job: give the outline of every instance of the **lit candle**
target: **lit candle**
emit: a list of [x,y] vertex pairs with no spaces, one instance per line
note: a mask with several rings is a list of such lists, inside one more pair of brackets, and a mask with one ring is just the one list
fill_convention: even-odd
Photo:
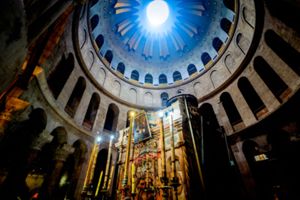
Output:
[[100,147],[100,143],[101,139],[100,136],[97,136],[94,144],[93,147],[90,158],[88,166],[87,172],[84,183],[84,188],[86,188],[86,186],[92,183],[92,181],[94,174],[95,164],[96,166],[97,155]]
[[107,189],[109,190],[110,188],[111,183],[114,170],[114,165],[112,165],[109,178],[108,183]]
[[134,194],[135,192],[136,185],[135,174],[135,169],[136,171],[134,161],[131,166],[131,173],[132,181],[132,185],[131,189],[132,187],[131,193]]
[[130,125],[128,133],[128,138],[127,142],[126,153],[124,169],[124,175],[122,183],[123,188],[125,188],[127,186],[128,178],[129,163],[130,159],[131,141],[132,143],[131,139],[133,134],[134,120],[135,113],[133,112],[131,112],[130,117],[131,117],[130,120]]
[[100,173],[100,176],[98,182],[96,191],[95,196],[96,198],[98,195],[100,186],[102,179],[103,173],[103,169]]
[[107,188],[107,183],[109,170],[110,166],[111,156],[112,146],[112,142],[114,137],[112,136],[111,136],[109,145],[108,156],[106,164],[105,174],[104,179],[103,190],[106,190]]

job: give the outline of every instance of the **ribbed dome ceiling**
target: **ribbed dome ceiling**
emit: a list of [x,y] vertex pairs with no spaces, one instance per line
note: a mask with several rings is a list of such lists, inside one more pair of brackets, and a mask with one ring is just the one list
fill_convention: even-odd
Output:
[[[175,0],[171,1],[155,0],[120,0],[116,1],[99,1],[95,4],[91,4],[89,18],[92,34],[97,45],[99,54],[102,57],[108,62],[108,67],[110,67],[126,79],[132,80],[137,84],[146,84],[156,86],[181,82],[196,74],[200,74],[213,64],[218,57],[224,50],[232,31],[235,15],[233,11],[226,7],[223,1],[215,0]],[[149,15],[149,4],[160,2],[167,6],[168,10],[158,9],[154,17],[165,17],[165,22],[160,25],[155,25],[151,24],[151,19]]]

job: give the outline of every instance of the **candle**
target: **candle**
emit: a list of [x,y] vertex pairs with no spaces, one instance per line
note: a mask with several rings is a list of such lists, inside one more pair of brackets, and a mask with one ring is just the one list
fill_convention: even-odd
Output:
[[107,188],[107,184],[108,176],[110,165],[111,158],[112,144],[113,136],[111,136],[109,146],[108,155],[106,165],[105,174],[104,179],[103,190],[106,190]]
[[130,121],[130,125],[128,133],[128,138],[127,142],[126,153],[124,169],[124,175],[122,183],[123,188],[125,188],[127,186],[128,178],[129,163],[130,159],[131,141],[132,142],[131,140],[133,132],[134,123],[134,119],[135,113],[133,112],[129,115],[131,116]]
[[131,173],[132,181],[132,185],[131,189],[132,187],[131,193],[134,194],[135,192],[136,185],[135,174],[135,169],[136,171],[135,165],[133,162],[131,166]]
[[175,157],[175,151],[174,138],[173,123],[173,112],[170,112],[169,115],[169,124],[171,136],[170,142],[171,144],[171,154],[172,170],[172,177],[175,177],[176,175]]
[[96,139],[94,144],[93,147],[89,161],[87,172],[84,183],[84,188],[88,187],[86,186],[92,183],[92,180],[94,175],[94,171],[96,163],[98,151],[99,151],[101,138],[98,136]]
[[150,187],[149,186],[149,166],[148,168],[149,162],[148,164],[149,160],[149,156],[148,153],[150,152],[147,152],[146,157],[146,188]]
[[96,198],[98,195],[98,194],[100,186],[102,179],[103,173],[103,169],[100,173],[100,176],[98,182],[96,191],[95,196]]
[[112,165],[109,178],[108,183],[107,189],[109,190],[110,188],[111,183],[114,170],[114,165]]
[[163,114],[159,114],[161,115],[160,118],[159,122],[160,128],[160,132],[161,138],[160,143],[161,141],[161,156],[162,162],[161,160],[162,164],[162,177],[166,177],[166,159],[165,150],[165,146],[164,129],[163,118]]

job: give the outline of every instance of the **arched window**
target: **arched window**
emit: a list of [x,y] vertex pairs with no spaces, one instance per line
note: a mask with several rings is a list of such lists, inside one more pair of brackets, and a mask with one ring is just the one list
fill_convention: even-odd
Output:
[[187,70],[189,75],[191,75],[197,72],[196,66],[193,64],[189,64]]
[[159,84],[167,84],[167,76],[165,74],[161,74],[159,77]]
[[169,95],[165,92],[164,91],[161,95],[161,102],[162,106],[166,106],[168,98],[169,98]]
[[98,94],[94,92],[91,98],[90,103],[89,103],[87,111],[84,118],[83,125],[85,127],[89,130],[92,130],[93,125],[96,118],[96,117],[100,102],[100,98]]
[[182,80],[182,76],[181,76],[180,72],[176,71],[173,73],[173,81],[175,82],[181,80]]
[[125,66],[124,63],[120,62],[117,67],[117,71],[121,73],[122,74],[124,74],[125,70]]
[[231,97],[229,93],[225,92],[221,94],[220,99],[221,102],[223,106],[228,118],[230,123],[235,131],[237,130],[237,129],[236,125],[240,124],[242,121],[242,119]]
[[222,21],[221,19],[220,25],[221,27],[224,32],[229,33],[230,29],[232,24],[231,21],[230,21],[226,18],[222,18]]
[[282,102],[282,98],[281,95],[282,95],[284,91],[288,89],[288,87],[285,83],[272,68],[263,58],[259,56],[254,59],[254,68],[255,70],[265,83],[277,99],[281,102]]
[[101,49],[104,43],[104,39],[103,35],[99,34],[101,35],[98,35],[95,41],[96,41],[97,46],[99,50]]
[[[99,182],[99,178],[100,178],[102,172],[102,177],[104,176],[106,169],[108,154],[108,150],[106,149],[101,149],[97,155],[97,159],[96,164],[94,168],[92,183],[93,186],[97,186]],[[104,181],[101,181],[99,187],[100,188],[104,187],[103,186]],[[93,189],[94,191],[92,192],[95,192],[97,187],[94,187]]]
[[105,121],[104,125],[104,129],[111,131],[116,131],[118,121],[119,109],[115,104],[110,104],[108,108]]
[[65,108],[65,112],[67,112],[71,117],[75,117],[74,116],[77,110],[79,104],[81,100],[83,94],[86,87],[86,82],[84,78],[82,77],[80,77],[77,82],[75,86],[69,99]]
[[99,16],[98,15],[94,15],[91,19],[90,21],[91,23],[91,30],[93,31],[95,29],[99,22]]
[[220,127],[220,126],[217,119],[214,111],[212,105],[208,103],[204,103],[199,109],[199,115],[203,117],[203,121],[205,125],[204,124],[205,128],[209,123],[210,128],[214,129],[215,130]]
[[222,46],[223,44],[223,42],[217,37],[213,39],[213,45],[214,49],[218,52]]
[[109,64],[111,64],[111,63],[113,59],[113,54],[111,50],[108,50],[105,54],[104,58],[106,59]]
[[233,11],[234,11],[234,0],[223,0],[224,5],[229,9]]
[[260,113],[260,112],[265,110],[266,107],[261,99],[249,81],[246,77],[243,77],[238,80],[238,87],[247,103],[253,113],[257,119],[264,113]]
[[99,0],[92,0],[90,3],[90,7],[92,7],[96,4],[97,4]]
[[134,70],[133,70],[131,74],[131,79],[138,81],[139,79],[139,75],[138,71]]
[[210,62],[212,60],[210,56],[210,55],[206,52],[202,54],[201,57],[202,62],[204,66]]
[[290,66],[292,70],[300,76],[300,53],[296,50],[289,44],[284,40],[277,34],[273,31],[272,30],[268,30],[265,34],[265,39],[266,43],[282,60]]
[[146,74],[145,79],[145,83],[152,84],[153,84],[153,79],[152,75],[148,74]]
[[58,64],[54,69],[49,75],[47,79],[47,82],[52,93],[55,99],[57,99],[65,84],[68,79],[74,68],[74,57],[70,52],[67,59],[63,56]]

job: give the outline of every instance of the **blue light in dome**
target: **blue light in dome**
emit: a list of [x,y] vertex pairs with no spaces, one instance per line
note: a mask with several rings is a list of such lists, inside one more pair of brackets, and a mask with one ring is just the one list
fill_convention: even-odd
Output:
[[165,1],[161,0],[153,0],[155,1],[150,2],[148,6],[147,7],[147,17],[151,25],[156,27],[161,25],[165,23],[167,20],[169,16],[169,9],[168,5]]

